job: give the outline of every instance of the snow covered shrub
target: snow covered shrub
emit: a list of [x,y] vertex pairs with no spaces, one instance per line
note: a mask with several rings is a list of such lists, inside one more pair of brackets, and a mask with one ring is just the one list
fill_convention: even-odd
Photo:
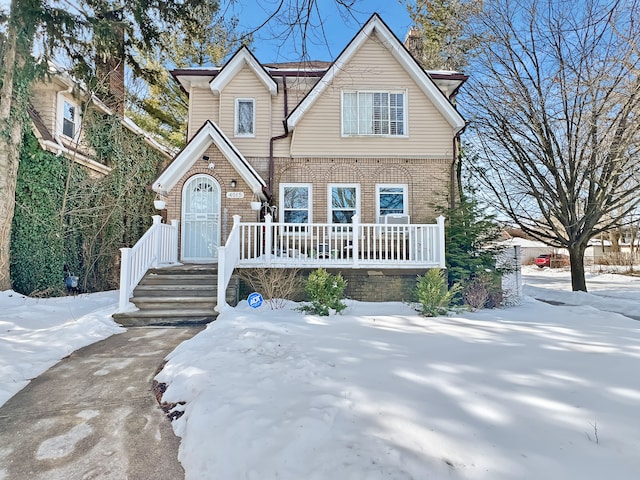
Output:
[[447,290],[447,280],[442,270],[438,269],[431,269],[426,272],[424,276],[418,276],[416,288],[416,295],[421,306],[421,314],[431,317],[446,314],[454,298],[461,290],[460,284],[454,284],[451,288]]
[[308,304],[303,305],[299,310],[324,316],[328,316],[333,309],[337,314],[346,308],[346,304],[342,303],[347,282],[340,274],[332,275],[322,268],[310,273],[305,285],[305,290],[311,300]]
[[495,272],[483,272],[473,276],[471,279],[465,282],[462,295],[464,301],[472,310],[476,310],[484,308],[494,308],[502,304],[502,294],[501,279],[500,275]]

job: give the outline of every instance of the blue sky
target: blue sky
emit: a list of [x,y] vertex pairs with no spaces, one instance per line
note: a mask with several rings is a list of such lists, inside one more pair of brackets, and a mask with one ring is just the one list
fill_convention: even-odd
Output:
[[[317,0],[321,22],[315,14],[313,20],[306,44],[308,52],[307,59],[332,61],[337,56],[372,14],[376,11],[402,41],[411,24],[404,0],[366,0],[357,0],[350,10],[350,15],[346,14],[344,9],[339,10],[334,0]],[[264,63],[301,60],[301,44],[299,31],[295,30],[289,38],[283,39],[291,31],[285,28],[281,19],[275,18],[255,34],[252,49],[258,60]],[[253,30],[266,20],[276,9],[281,0],[235,0],[229,8],[228,12],[238,17],[240,31]],[[287,0],[284,4],[301,3],[294,0]],[[286,16],[289,12],[285,9],[280,14]],[[324,25],[324,35],[321,28],[320,24]]]

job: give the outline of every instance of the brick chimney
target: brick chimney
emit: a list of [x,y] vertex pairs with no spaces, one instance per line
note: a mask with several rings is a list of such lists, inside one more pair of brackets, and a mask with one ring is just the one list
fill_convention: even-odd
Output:
[[423,55],[423,40],[418,27],[412,26],[407,34],[403,45],[407,48],[414,58],[420,61]]
[[116,113],[123,116],[125,108],[125,82],[124,47],[124,29],[120,23],[121,15],[121,9],[109,12],[105,12],[102,17],[110,22],[114,33],[114,45],[108,58],[102,58],[99,54],[95,59],[96,74],[98,83],[97,97]]

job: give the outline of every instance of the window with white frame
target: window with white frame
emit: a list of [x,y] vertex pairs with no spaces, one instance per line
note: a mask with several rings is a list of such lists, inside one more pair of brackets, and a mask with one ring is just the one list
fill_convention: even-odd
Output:
[[288,183],[280,184],[280,220],[285,223],[311,223],[312,219],[312,188],[311,184]]
[[381,220],[385,215],[394,214],[408,214],[407,189],[407,184],[376,184],[376,195],[377,217]]
[[62,134],[70,138],[75,138],[77,132],[78,126],[78,107],[74,104],[68,100],[64,100],[62,108]]
[[402,136],[406,135],[405,104],[406,96],[404,91],[389,91],[385,92],[363,91],[344,91],[342,97],[342,134],[346,136],[365,135],[373,135]]
[[235,136],[255,137],[255,99],[236,99],[235,120]]
[[328,189],[329,207],[328,216],[330,223],[339,224],[350,224],[354,215],[359,214],[360,206],[360,190],[358,184],[329,184]]

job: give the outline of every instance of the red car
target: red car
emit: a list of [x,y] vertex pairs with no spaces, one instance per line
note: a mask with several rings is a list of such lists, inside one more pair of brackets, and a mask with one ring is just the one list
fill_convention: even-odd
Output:
[[570,264],[568,256],[560,254],[543,254],[538,256],[535,260],[535,264],[540,268],[547,267],[554,268],[566,266]]

